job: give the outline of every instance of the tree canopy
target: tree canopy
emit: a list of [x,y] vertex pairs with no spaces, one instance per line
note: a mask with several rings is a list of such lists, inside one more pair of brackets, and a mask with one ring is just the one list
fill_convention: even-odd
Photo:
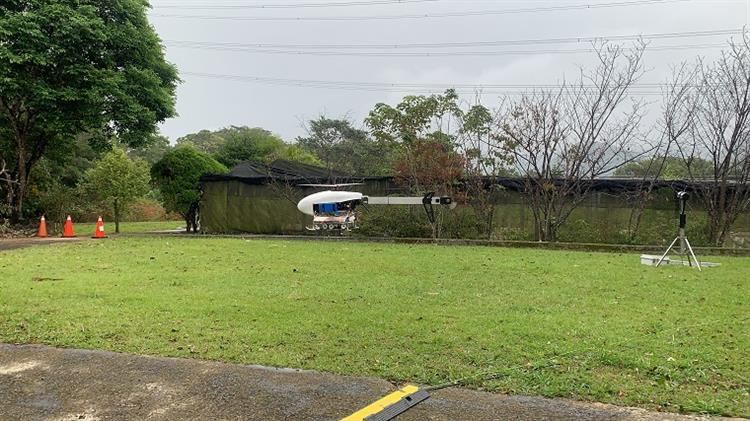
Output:
[[161,191],[163,203],[166,209],[181,214],[186,222],[188,231],[197,231],[197,209],[200,198],[199,181],[201,176],[208,173],[219,174],[228,172],[227,168],[209,155],[189,146],[180,146],[165,154],[163,158],[154,164],[151,169],[152,178]]
[[148,166],[144,161],[140,160],[135,161],[128,157],[124,150],[116,148],[103,156],[101,160],[97,162],[96,166],[86,173],[86,185],[99,198],[110,206],[113,211],[115,221],[115,232],[119,233],[119,225],[122,215],[136,198],[140,198],[148,192],[150,179]]
[[92,142],[105,143],[115,135],[125,144],[135,146],[146,144],[156,129],[156,124],[174,115],[174,95],[178,80],[176,67],[165,61],[161,43],[146,17],[147,2],[137,0],[106,2],[87,0],[69,0],[47,1],[9,0],[0,7],[0,82],[0,163],[5,162],[9,169],[4,191],[14,220],[21,218],[30,172],[52,146],[73,142],[79,134],[87,133]]
[[420,139],[437,139],[443,141],[451,141],[453,137],[451,131],[451,123],[453,118],[461,116],[462,112],[458,104],[458,96],[454,89],[449,89],[440,95],[412,95],[404,97],[402,101],[394,107],[383,103],[378,103],[369,114],[365,121],[375,138],[381,141],[410,143]]
[[202,130],[196,133],[189,134],[177,139],[177,146],[191,146],[200,151],[209,154],[228,167],[233,166],[244,161],[270,162],[276,159],[283,159],[317,165],[321,163],[314,154],[295,145],[287,143],[278,136],[260,127],[236,126],[230,126],[216,131]]
[[226,142],[226,138],[234,132],[241,131],[247,127],[231,126],[230,127],[221,129],[217,131],[213,131],[205,129],[195,133],[188,134],[175,140],[178,146],[191,146],[200,151],[205,153],[212,154],[216,153],[221,145]]
[[[680,157],[660,156],[627,163],[615,171],[614,175],[620,177],[643,178],[653,178],[667,180],[689,180],[691,176],[684,159]],[[712,164],[708,160],[697,158],[692,161],[692,171],[696,174],[696,178],[708,177],[712,172]]]
[[231,167],[243,161],[265,161],[270,157],[280,152],[286,145],[281,138],[262,128],[250,128],[245,127],[229,132],[224,141],[218,148],[215,154],[217,160],[228,167]]
[[337,170],[361,176],[384,175],[391,173],[394,154],[394,147],[386,142],[379,142],[372,139],[366,131],[354,128],[348,120],[340,119],[330,119],[322,116],[317,119],[310,121],[308,125],[308,135],[304,137],[299,137],[295,140],[300,147],[318,157],[324,166],[330,170]]
[[169,151],[173,148],[167,137],[159,134],[154,134],[146,145],[135,147],[129,147],[126,145],[117,145],[126,151],[128,156],[134,159],[141,159],[150,165],[152,165],[159,160]]

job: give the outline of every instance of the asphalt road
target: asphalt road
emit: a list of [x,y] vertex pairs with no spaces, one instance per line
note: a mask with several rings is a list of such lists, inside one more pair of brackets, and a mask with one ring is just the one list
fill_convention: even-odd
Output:
[[[381,379],[351,377],[313,372],[182,359],[149,357],[108,352],[53,348],[34,345],[0,345],[0,420],[98,421],[106,420],[333,420],[341,418],[395,390],[395,386]],[[648,412],[643,410],[565,400],[503,395],[459,389],[445,389],[434,393],[431,398],[397,419],[402,420],[691,420],[703,418]]]

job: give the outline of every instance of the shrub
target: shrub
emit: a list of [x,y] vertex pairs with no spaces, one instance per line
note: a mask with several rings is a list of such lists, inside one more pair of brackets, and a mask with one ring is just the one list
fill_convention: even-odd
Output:
[[[411,238],[429,238],[432,234],[431,228],[424,210],[421,206],[385,206],[381,207],[371,206],[360,212],[360,229],[357,233],[361,236]],[[435,207],[436,218],[442,218],[440,238],[464,238],[469,239],[481,237],[481,222],[470,208],[459,208],[452,210],[441,207]]]
[[132,222],[159,221],[180,219],[179,215],[172,213],[168,213],[162,205],[156,200],[147,198],[143,198],[136,201],[131,207],[127,215],[126,220]]
[[198,203],[200,199],[199,178],[205,174],[212,174],[227,173],[227,168],[210,156],[191,147],[181,146],[168,153],[152,167],[151,174],[154,181],[159,187],[164,206],[169,211],[179,213],[185,220],[188,232],[197,230],[197,215]]

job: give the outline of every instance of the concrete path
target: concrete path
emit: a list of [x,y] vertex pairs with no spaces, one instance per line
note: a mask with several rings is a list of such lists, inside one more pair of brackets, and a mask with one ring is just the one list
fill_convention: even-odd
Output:
[[[0,420],[94,421],[99,420],[336,420],[395,390],[394,386],[384,380],[341,376],[305,371],[289,370],[182,359],[148,357],[99,351],[60,349],[34,345],[0,345]],[[648,412],[643,410],[557,399],[510,396],[459,389],[447,389],[433,393],[432,397],[402,416],[398,420],[690,420],[703,418]]]

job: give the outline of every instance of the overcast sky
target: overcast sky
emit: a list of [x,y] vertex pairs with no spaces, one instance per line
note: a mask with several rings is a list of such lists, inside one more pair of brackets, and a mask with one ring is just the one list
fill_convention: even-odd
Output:
[[[589,43],[527,42],[523,45],[476,45],[482,42],[544,40],[564,38],[738,30],[748,23],[750,0],[462,0],[170,0],[153,0],[149,18],[166,45],[167,59],[176,64],[184,81],[177,90],[178,116],[165,122],[160,130],[173,141],[183,135],[205,129],[213,130],[232,125],[262,126],[289,141],[304,133],[303,122],[323,114],[331,118],[347,116],[359,127],[367,113],[378,101],[394,104],[406,94],[436,91],[432,88],[384,88],[382,84],[441,84],[437,92],[453,85],[524,85],[551,84],[577,76],[579,66],[591,65],[593,57]],[[715,57],[730,36],[723,34],[712,36],[681,36],[651,40],[644,61],[649,70],[645,82],[664,82],[671,65],[700,56]],[[515,88],[486,88],[481,101],[489,107],[499,103],[502,90]],[[370,83],[374,86],[359,85],[310,87],[310,81],[291,84],[290,80]],[[385,17],[430,15],[430,17],[391,19]],[[416,48],[405,48],[403,44],[433,44]],[[469,43],[466,47],[449,46],[445,43]],[[474,100],[468,87],[464,100]],[[560,50],[580,50],[574,53],[551,53]],[[582,9],[576,7],[587,4],[600,7]],[[370,48],[374,45],[393,45],[386,48]],[[314,18],[338,18],[334,20],[310,20]],[[457,51],[464,55],[444,56]],[[480,56],[465,55],[480,51]],[[226,75],[243,77],[234,80]],[[267,79],[252,82],[254,77]]]

